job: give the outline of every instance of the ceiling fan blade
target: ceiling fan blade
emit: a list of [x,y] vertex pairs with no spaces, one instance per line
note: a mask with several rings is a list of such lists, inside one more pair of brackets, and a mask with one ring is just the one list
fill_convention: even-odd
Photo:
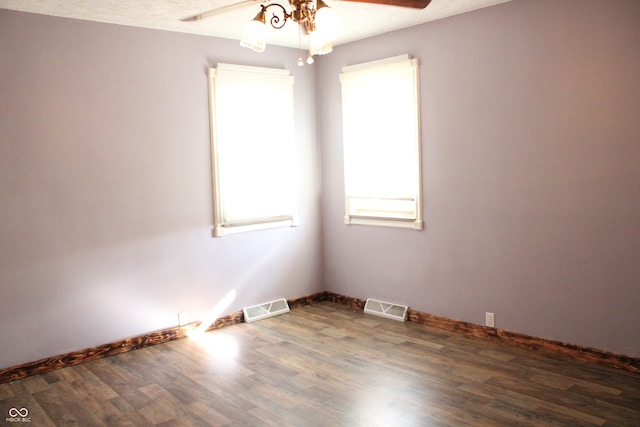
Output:
[[257,2],[259,0],[245,0],[238,3],[236,3],[214,9],[201,13],[181,19],[181,21],[186,22],[192,22],[202,20],[215,15],[237,9],[241,8],[249,4]]
[[430,4],[431,0],[343,0],[346,1],[368,3],[406,7],[420,9],[424,9]]

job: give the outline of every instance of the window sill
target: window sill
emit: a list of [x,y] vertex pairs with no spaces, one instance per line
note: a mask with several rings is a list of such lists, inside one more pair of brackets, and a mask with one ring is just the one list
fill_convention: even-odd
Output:
[[290,227],[296,227],[298,223],[296,218],[280,221],[275,221],[234,226],[222,226],[214,227],[212,231],[212,237],[220,237],[233,234],[255,231],[277,228]]
[[414,219],[385,218],[375,217],[367,217],[345,216],[344,221],[346,225],[361,225],[376,226],[411,229],[423,230],[424,226],[423,221]]

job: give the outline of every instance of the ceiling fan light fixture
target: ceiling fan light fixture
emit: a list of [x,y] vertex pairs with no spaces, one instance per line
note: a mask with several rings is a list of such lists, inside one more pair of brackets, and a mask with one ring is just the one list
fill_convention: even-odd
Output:
[[331,41],[335,32],[335,16],[333,10],[322,0],[289,0],[293,10],[289,13],[280,3],[272,3],[261,6],[261,10],[246,27],[240,42],[241,46],[249,48],[257,52],[261,52],[265,50],[267,38],[266,11],[270,8],[275,8],[277,13],[273,14],[269,21],[270,25],[275,29],[282,29],[289,18],[298,24],[310,38],[310,55],[321,55],[330,53],[333,49]]
[[240,42],[240,46],[251,49],[257,52],[262,52],[265,50],[267,39],[267,29],[266,24],[265,9],[263,8],[246,26]]
[[[275,8],[276,12],[270,17],[269,23],[273,29],[282,29],[286,23],[290,19],[297,23],[300,29],[310,36],[310,55],[320,55],[332,52],[332,42],[335,38],[337,33],[337,19],[334,10],[330,8],[324,0],[288,0],[290,12],[282,5],[277,2],[261,5],[261,10],[246,27],[240,42],[241,46],[249,48],[257,52],[265,51],[267,41],[266,12],[267,8]],[[346,1],[397,6],[411,8],[424,9],[430,4],[432,0],[343,0]],[[186,22],[195,22],[216,14],[233,10],[255,1],[256,0],[240,0],[239,2],[207,11],[202,13],[181,19]]]

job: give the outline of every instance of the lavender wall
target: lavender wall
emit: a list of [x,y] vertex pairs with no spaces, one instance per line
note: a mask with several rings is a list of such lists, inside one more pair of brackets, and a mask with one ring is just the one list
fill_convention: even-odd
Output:
[[[178,311],[188,310],[196,320],[234,289],[237,296],[224,313],[274,297],[295,297],[326,289],[357,297],[372,296],[405,303],[419,310],[482,324],[485,310],[495,312],[498,327],[640,357],[640,169],[640,6],[635,0],[542,2],[520,0],[340,47],[311,67],[296,68],[297,51],[272,46],[264,56],[242,49],[233,41],[63,19],[0,10],[0,349],[0,368],[176,325]],[[212,223],[206,68],[219,62],[290,68],[296,78],[296,133],[299,143],[301,225],[297,228],[272,230],[213,239],[210,235]],[[420,57],[421,69],[426,230],[422,232],[343,225],[340,97],[338,75],[342,66],[404,53]]]
[[[270,46],[264,56],[239,47],[234,41],[25,14],[0,9],[0,368],[177,325],[177,312],[187,309],[192,320],[199,319],[229,292],[236,290],[236,298],[222,315],[275,297],[300,297],[322,289],[322,254],[320,249],[319,154],[315,133],[314,67],[297,68],[297,51]],[[206,68],[220,62],[287,68],[295,75],[297,159],[300,170],[300,226],[212,239],[211,176]]]
[[[639,357],[640,345],[640,1],[555,1],[519,0],[340,47],[319,62],[319,106],[323,152],[323,186],[325,279],[328,290],[361,298],[372,297],[408,304],[417,310],[483,325],[485,311],[495,312],[497,327],[550,339],[565,341]],[[343,66],[405,53],[420,58],[425,211],[426,231],[418,231],[343,225],[340,88],[337,75]]]

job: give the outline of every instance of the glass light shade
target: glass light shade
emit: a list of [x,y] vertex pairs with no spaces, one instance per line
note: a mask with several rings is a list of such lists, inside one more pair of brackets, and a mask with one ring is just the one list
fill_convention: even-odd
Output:
[[337,25],[336,23],[337,19],[334,10],[327,6],[322,0],[317,0],[317,10],[315,14],[315,21],[316,31],[320,31],[324,34],[326,39],[334,39],[336,34]]
[[323,55],[332,52],[332,44],[330,39],[324,35],[323,31],[316,30],[310,34],[310,55]]
[[264,21],[259,20],[257,15],[255,20],[250,21],[245,28],[240,44],[242,47],[246,47],[257,52],[262,52],[265,50],[267,38],[267,29]]

